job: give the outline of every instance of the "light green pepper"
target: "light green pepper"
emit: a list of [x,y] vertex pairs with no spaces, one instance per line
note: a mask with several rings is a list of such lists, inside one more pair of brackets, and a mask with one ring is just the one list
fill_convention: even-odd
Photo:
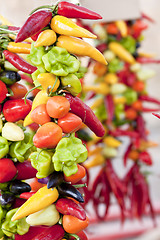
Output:
[[80,80],[78,78],[75,74],[68,74],[67,76],[63,77],[61,77],[61,82],[63,86],[69,86],[65,89],[67,90],[74,96],[75,96],[79,95],[77,94],[80,93],[82,89]]
[[115,73],[118,71],[122,70],[124,65],[122,61],[121,62],[118,58],[114,58],[113,60],[109,62],[108,68],[108,72]]
[[32,147],[33,149],[35,148],[33,142],[33,133],[24,133],[24,140],[22,141],[15,142],[11,143],[9,150],[9,153],[11,157],[16,159],[20,162],[22,162],[27,159],[30,153],[31,153],[31,151]]
[[8,139],[4,139],[6,138],[0,136],[0,158],[3,158],[7,153],[8,155],[9,149],[9,144],[7,140]]
[[38,171],[36,175],[37,178],[44,178],[48,176],[54,171],[54,167],[52,161],[53,152],[45,150],[37,149],[37,152],[33,152],[29,157],[29,158],[31,161],[32,166]]
[[72,56],[68,53],[66,49],[59,47],[53,47],[49,52],[44,55],[43,55],[42,59],[45,66],[45,68],[47,71],[52,73],[57,76],[66,76],[70,73],[74,73],[77,72],[80,66],[80,64],[79,60],[76,59],[76,57]]
[[115,115],[117,120],[121,120],[125,117],[124,104],[118,103],[120,104],[116,104],[115,107]]
[[124,38],[122,38],[120,42],[122,46],[132,54],[136,51],[136,41],[132,36],[128,36]]
[[97,108],[96,108],[94,112],[96,116],[101,122],[106,120],[107,118],[107,114],[106,109],[104,104],[102,104]]
[[77,164],[77,163],[81,163],[85,161],[87,157],[87,150],[85,146],[83,145],[81,140],[73,136],[75,135],[73,134],[69,137],[65,137],[61,139],[57,145],[55,153],[52,158],[53,163],[56,171],[63,171],[66,176],[69,176],[76,173],[78,171]]
[[5,220],[2,225],[2,230],[5,235],[9,237],[13,237],[16,233],[20,235],[23,235],[28,232],[30,225],[26,222],[26,218],[23,218],[19,220],[17,220],[13,222],[12,223],[11,219],[18,209],[19,208],[17,208],[10,210],[6,215]]
[[130,105],[136,101],[138,97],[137,92],[130,88],[128,88],[123,94],[126,99],[126,104],[129,105]]

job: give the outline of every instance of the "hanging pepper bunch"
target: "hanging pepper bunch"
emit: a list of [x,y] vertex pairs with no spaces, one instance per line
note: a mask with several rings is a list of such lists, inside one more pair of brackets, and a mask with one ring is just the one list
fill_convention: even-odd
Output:
[[[79,188],[86,188],[86,184],[77,184],[86,174],[85,168],[81,165],[87,158],[87,149],[80,139],[75,136],[75,132],[84,124],[90,128],[97,136],[102,137],[105,133],[104,127],[90,108],[77,96],[81,91],[81,84],[80,80],[84,75],[84,70],[81,66],[77,56],[88,56],[104,65],[108,64],[99,50],[82,40],[82,38],[97,38],[94,34],[79,26],[69,18],[96,19],[101,19],[100,15],[82,7],[66,2],[60,2],[54,6],[43,6],[33,11],[21,28],[1,25],[0,30],[0,47],[2,63],[1,79],[3,91],[1,98],[1,111],[0,164],[1,168],[0,179],[0,187],[1,191],[0,202],[1,238],[6,239],[52,239],[56,240],[65,239],[88,239],[83,230],[89,225],[89,219],[81,204],[84,200]],[[27,92],[26,88],[22,91],[17,85],[20,78],[35,86]],[[37,93],[32,96],[33,102],[29,98],[29,93],[37,89]],[[7,94],[9,90],[12,94],[10,100]],[[6,71],[6,66],[15,71]],[[33,182],[37,182],[38,187],[33,186]]]
[[[94,207],[97,218],[101,220],[105,220],[111,201],[111,196],[114,195],[121,210],[121,220],[124,221],[125,216],[136,217],[140,218],[145,214],[148,209],[154,219],[154,214],[150,197],[148,184],[146,180],[146,176],[141,172],[141,165],[145,165],[149,166],[153,164],[148,148],[158,145],[148,139],[148,133],[143,115],[144,112],[160,111],[160,101],[148,95],[146,87],[146,80],[154,76],[155,73],[151,69],[143,67],[143,63],[159,63],[159,61],[152,58],[149,54],[140,52],[139,48],[143,39],[142,32],[148,27],[143,16],[143,18],[131,21],[119,21],[107,23],[98,23],[94,24],[92,30],[99,38],[95,41],[98,50],[102,52],[109,64],[107,66],[97,62],[90,61],[89,66],[92,71],[94,80],[94,84],[89,84],[84,78],[83,91],[83,97],[100,120],[106,129],[106,134],[102,138],[86,134],[85,128],[81,129],[77,132],[78,136],[85,141],[89,150],[88,159],[83,165],[88,169],[98,166],[102,166],[99,172],[92,184],[90,181],[87,193],[87,202],[92,202]],[[123,179],[119,178],[114,168],[112,163],[116,157],[120,158],[119,153],[119,147],[123,148],[123,143],[124,137],[127,137],[128,145],[124,151],[123,162],[126,167],[128,160],[133,161],[133,166]],[[156,105],[155,109],[144,106],[144,102],[151,103]],[[103,211],[100,205],[103,205]]]

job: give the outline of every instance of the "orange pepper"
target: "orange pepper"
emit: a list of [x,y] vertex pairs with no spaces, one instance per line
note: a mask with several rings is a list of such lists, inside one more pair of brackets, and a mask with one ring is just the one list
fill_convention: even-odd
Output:
[[81,231],[86,228],[89,224],[89,219],[90,218],[86,217],[86,220],[83,221],[79,219],[76,217],[74,217],[70,215],[64,215],[63,218],[63,226],[64,230],[68,233],[75,234]]

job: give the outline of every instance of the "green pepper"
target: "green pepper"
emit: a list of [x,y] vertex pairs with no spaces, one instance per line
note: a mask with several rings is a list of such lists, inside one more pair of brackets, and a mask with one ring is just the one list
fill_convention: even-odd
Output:
[[69,176],[76,173],[78,171],[77,164],[77,163],[81,163],[85,161],[87,157],[87,151],[86,147],[82,144],[82,141],[74,136],[74,134],[71,134],[71,136],[62,138],[57,145],[55,152],[52,158],[53,163],[56,171],[63,171],[66,176]]
[[107,114],[106,109],[104,104],[102,104],[97,108],[96,108],[94,112],[97,118],[102,122],[106,120],[107,118]]
[[8,139],[4,139],[6,138],[0,136],[0,158],[3,158],[7,153],[8,155],[9,149],[9,144],[7,140]]
[[37,152],[34,152],[30,154],[29,158],[31,161],[32,166],[38,171],[36,175],[37,178],[44,178],[48,176],[54,171],[54,167],[52,161],[53,152],[45,150],[37,149]]
[[74,73],[77,72],[80,66],[80,62],[73,56],[68,53],[66,49],[59,47],[57,47],[55,46],[42,57],[43,62],[47,71],[52,73],[57,76],[66,76],[70,73]]
[[43,61],[42,60],[43,55],[46,53],[45,48],[46,47],[41,46],[36,48],[34,47],[34,43],[32,43],[31,48],[30,54],[27,57],[27,58],[33,65],[37,67],[40,72],[46,72]]
[[74,96],[75,96],[79,95],[77,94],[80,93],[82,89],[80,80],[78,78],[75,74],[68,74],[67,76],[63,77],[61,77],[61,82],[63,86],[69,86],[65,89],[67,90]]
[[122,103],[118,103],[120,104],[116,104],[115,107],[115,112],[116,120],[121,120],[125,117],[124,106]]
[[5,220],[2,225],[2,230],[5,235],[9,237],[13,237],[16,233],[20,235],[23,235],[28,232],[29,228],[30,225],[26,222],[26,218],[23,218],[19,220],[13,221],[15,222],[11,221],[11,219],[18,209],[19,208],[17,208],[10,210],[6,215]]
[[[33,82],[35,86],[36,87],[40,85],[39,81],[37,79],[38,75],[41,73],[38,69],[34,72],[33,72],[31,76],[32,76]],[[42,87],[41,86],[37,88],[42,90]]]
[[122,46],[132,54],[136,51],[136,41],[132,36],[128,36],[124,38],[122,38],[120,42]]
[[21,80],[21,77],[18,72],[12,71],[4,71],[0,73],[0,80],[6,84],[7,85],[11,85],[15,83],[16,82]]
[[108,72],[115,73],[123,69],[124,63],[117,58],[115,58],[109,62],[108,67]]
[[33,133],[24,133],[24,140],[16,142],[11,143],[9,150],[9,153],[12,158],[16,158],[19,162],[22,162],[27,159],[31,152],[31,150],[35,148],[33,142]]
[[3,233],[1,225],[2,225],[2,222],[6,214],[6,210],[4,209],[0,206],[0,228],[1,226],[0,231],[0,237],[1,239],[4,235],[4,233]]
[[130,88],[128,88],[123,94],[126,99],[126,104],[129,105],[130,105],[136,101],[138,97],[137,92]]

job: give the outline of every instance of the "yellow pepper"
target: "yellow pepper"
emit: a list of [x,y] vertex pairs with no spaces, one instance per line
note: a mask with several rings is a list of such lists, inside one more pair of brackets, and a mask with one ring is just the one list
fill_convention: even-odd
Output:
[[39,211],[49,206],[57,200],[59,195],[57,190],[56,188],[52,189],[48,189],[47,186],[45,186],[41,188],[32,196],[22,205],[14,215],[11,220],[14,221],[25,217],[29,215]]
[[60,36],[56,44],[59,47],[65,48],[70,53],[82,56],[86,56],[90,57],[99,62],[103,64],[107,65],[106,59],[104,57],[100,51],[99,51],[88,43],[80,39],[68,36]]
[[114,105],[115,104],[125,104],[126,102],[126,98],[123,96],[113,96]]
[[104,98],[100,97],[96,99],[90,107],[93,111],[95,109],[102,105],[104,100],[102,99]]
[[31,44],[25,43],[21,43],[9,42],[7,47],[7,51],[8,50],[11,52],[16,53],[29,54],[31,49]]
[[105,159],[103,155],[99,153],[97,154],[96,154],[91,157],[86,161],[82,164],[88,169],[92,167],[98,166],[103,164],[104,162],[105,164]]
[[104,81],[109,84],[114,84],[118,82],[118,76],[114,73],[107,73],[104,77]]
[[87,85],[89,86],[85,85],[83,86],[83,90],[84,92],[89,91],[93,91],[98,94],[98,93],[101,94],[107,95],[110,91],[109,86],[105,83],[103,82],[97,85]]
[[122,20],[118,20],[120,21],[116,21],[115,23],[120,32],[122,36],[123,37],[127,37],[128,33],[128,30],[126,22]]
[[[40,73],[37,78],[38,81],[41,85],[44,91],[45,90],[50,90],[48,91],[52,90],[52,92],[55,92],[59,86],[60,84],[60,82],[58,78],[56,80],[56,76],[54,74],[50,73]],[[53,86],[53,90],[52,88]]]
[[104,138],[103,141],[107,146],[111,147],[115,147],[115,148],[120,146],[121,144],[121,142],[115,138],[111,136],[108,136]]
[[79,26],[74,22],[66,17],[58,15],[57,15],[53,17],[51,21],[51,25],[50,25],[52,30],[59,34],[64,35],[85,38],[92,38],[96,39],[98,37],[87,30]]
[[130,64],[134,64],[136,62],[134,57],[130,54],[130,52],[125,49],[120,43],[116,42],[111,42],[108,47],[109,47],[110,50],[114,52],[116,56],[117,56],[122,60]]
[[45,46],[49,46],[55,43],[56,39],[57,39],[57,35],[56,34],[53,30],[49,29],[42,31],[39,35],[37,40],[36,41],[34,45],[34,47]]
[[96,146],[94,149],[90,150],[89,149],[88,156],[88,157],[93,155],[96,154],[100,153],[102,149],[102,146]]
[[23,124],[24,126],[25,127],[33,123],[33,121],[31,119],[30,115],[33,110],[38,106],[41,104],[46,104],[49,98],[50,98],[47,93],[46,90],[42,90],[38,92],[33,101],[31,110],[29,114],[28,114],[24,120]]
[[150,141],[146,141],[142,139],[140,142],[139,150],[142,151],[144,151],[148,148],[152,147],[156,147],[158,144],[156,142]]

